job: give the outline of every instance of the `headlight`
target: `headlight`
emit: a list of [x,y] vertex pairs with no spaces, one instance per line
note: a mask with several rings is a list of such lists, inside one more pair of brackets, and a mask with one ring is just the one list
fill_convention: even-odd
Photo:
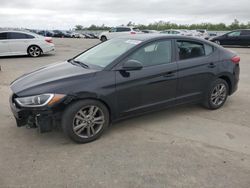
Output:
[[25,97],[20,98],[16,98],[15,100],[20,106],[25,107],[42,107],[48,105],[52,105],[58,101],[65,97],[65,95],[59,94],[41,94],[41,95]]

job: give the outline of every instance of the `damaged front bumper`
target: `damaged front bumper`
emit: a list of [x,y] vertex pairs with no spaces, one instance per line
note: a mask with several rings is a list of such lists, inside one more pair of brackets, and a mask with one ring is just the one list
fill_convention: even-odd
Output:
[[61,114],[60,112],[56,112],[51,108],[47,107],[37,108],[26,108],[18,106],[18,105],[14,100],[14,95],[12,95],[9,100],[11,110],[16,120],[17,126],[20,127],[25,126],[28,128],[38,128],[39,133],[49,132],[53,130],[57,125],[59,123],[57,123],[60,119]]

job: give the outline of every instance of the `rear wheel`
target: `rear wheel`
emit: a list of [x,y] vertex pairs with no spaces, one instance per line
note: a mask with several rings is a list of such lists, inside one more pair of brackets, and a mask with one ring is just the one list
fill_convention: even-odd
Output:
[[206,98],[204,104],[206,108],[214,110],[219,108],[223,106],[227,99],[229,91],[229,87],[226,81],[222,79],[217,79],[212,83],[206,96]]
[[92,100],[82,100],[84,101],[79,101],[73,104],[66,109],[63,115],[62,124],[63,129],[66,135],[71,139],[76,142],[81,143],[85,143],[93,141],[100,137],[109,124],[109,114],[108,110],[105,105],[98,101]]
[[39,57],[42,53],[42,51],[40,47],[36,46],[30,46],[28,49],[28,54],[32,57]]
[[103,42],[107,41],[107,37],[106,36],[102,36],[101,39],[102,43]]

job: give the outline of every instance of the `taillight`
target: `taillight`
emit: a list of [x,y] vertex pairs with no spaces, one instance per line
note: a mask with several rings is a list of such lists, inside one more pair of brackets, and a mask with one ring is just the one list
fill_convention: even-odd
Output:
[[133,31],[129,34],[135,34],[137,33]]
[[45,41],[49,43],[53,43],[52,39],[50,38],[45,38]]
[[231,58],[231,61],[235,64],[239,64],[240,60],[240,57],[239,56],[235,56]]

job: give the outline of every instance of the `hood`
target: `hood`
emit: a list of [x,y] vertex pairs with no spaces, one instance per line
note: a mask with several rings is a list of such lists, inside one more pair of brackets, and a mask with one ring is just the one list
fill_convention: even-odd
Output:
[[[24,75],[20,77],[11,83],[11,88],[13,92],[13,93],[17,94],[20,92],[26,91],[30,89],[40,87],[46,85],[50,85],[52,84],[51,83],[62,82],[75,77],[82,76],[89,76],[94,75],[90,73],[94,73],[98,70],[90,69],[86,69],[80,66],[74,65],[68,62],[61,62],[63,63],[58,63],[43,67],[37,70],[30,73]],[[55,87],[55,83],[51,85],[54,85]]]
[[223,35],[219,35],[221,36],[215,36],[210,38],[209,40],[213,41],[214,40],[223,38]]

